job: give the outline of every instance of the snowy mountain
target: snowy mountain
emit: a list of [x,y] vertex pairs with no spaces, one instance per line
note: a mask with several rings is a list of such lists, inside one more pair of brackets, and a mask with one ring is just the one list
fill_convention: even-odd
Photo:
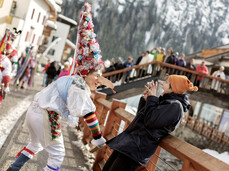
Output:
[[[229,0],[146,0],[89,0],[93,5],[93,9],[95,32],[101,47],[103,59],[121,56],[125,58],[129,55],[131,55],[136,59],[142,51],[150,50],[154,47],[162,46],[166,48],[173,47],[175,51],[182,52],[189,54],[205,48],[210,48],[229,43],[229,13],[228,8],[229,4]],[[77,21],[79,20],[79,12],[84,2],[83,0],[65,0],[62,6],[62,13],[68,17],[72,18]],[[71,41],[75,42],[76,30],[72,32],[74,39]]]

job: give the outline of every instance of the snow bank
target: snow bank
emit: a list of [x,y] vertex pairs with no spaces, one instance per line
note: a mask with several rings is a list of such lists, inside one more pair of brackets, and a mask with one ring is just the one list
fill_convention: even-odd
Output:
[[18,105],[8,111],[9,112],[0,117],[0,148],[2,148],[2,146],[16,123],[17,123],[18,120],[28,108],[31,103],[31,95],[27,97],[22,101],[20,103],[19,101]]
[[74,132],[74,133],[77,137],[77,141],[72,141],[72,143],[78,147],[82,152],[86,161],[88,162],[84,163],[88,166],[89,170],[86,167],[78,166],[77,170],[82,171],[87,171],[92,170],[93,164],[95,160],[95,156],[94,154],[89,152],[90,147],[89,146],[88,144],[84,145],[82,142],[83,134],[82,132],[74,128],[72,128],[71,131]]
[[229,164],[229,153],[228,152],[224,152],[220,154],[216,151],[208,149],[204,149],[203,151],[220,160],[228,164]]

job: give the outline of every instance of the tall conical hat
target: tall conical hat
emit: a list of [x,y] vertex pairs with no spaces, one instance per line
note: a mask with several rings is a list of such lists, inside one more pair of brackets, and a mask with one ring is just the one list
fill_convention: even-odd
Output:
[[102,56],[100,54],[101,51],[100,48],[98,41],[95,39],[96,35],[94,32],[94,27],[92,19],[91,9],[91,5],[89,3],[85,3],[83,7],[82,6],[81,17],[81,21],[79,24],[79,29],[78,34],[79,32],[79,40],[77,46],[77,59],[76,73],[80,72],[80,73],[85,75],[86,74],[91,70],[96,70],[94,71],[103,70],[104,68],[104,64],[102,60],[101,61]]
[[[92,19],[91,9],[91,5],[89,3],[85,3],[82,8],[82,10],[80,14],[80,20],[78,28],[77,43],[75,54],[76,66],[75,70],[75,74],[81,75],[82,77],[86,77],[87,75],[91,70],[96,71],[100,71],[104,69],[104,63],[101,58],[100,52],[101,52],[99,44],[97,40],[96,39],[96,35],[94,32],[94,25]],[[114,87],[113,83],[105,78],[101,76],[99,79],[101,83],[102,84],[107,86],[113,89]],[[71,68],[70,70],[70,75],[71,73]],[[73,64],[71,67],[74,66]]]

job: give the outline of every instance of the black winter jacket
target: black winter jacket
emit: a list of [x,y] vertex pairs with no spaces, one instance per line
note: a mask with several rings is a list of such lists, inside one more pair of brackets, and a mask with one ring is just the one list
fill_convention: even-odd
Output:
[[[187,111],[190,107],[187,95],[183,94],[176,94],[172,93],[170,94],[164,94],[164,96],[160,96],[159,98],[155,96],[148,96],[147,101],[145,101],[142,97],[139,103],[137,114],[135,118],[126,130],[114,138],[108,141],[107,145],[111,148],[129,157],[141,165],[146,165],[152,156],[155,152],[162,138],[169,134],[169,133],[173,131],[183,115],[183,111]],[[183,105],[183,109],[181,108]],[[179,102],[175,101],[178,100]]]

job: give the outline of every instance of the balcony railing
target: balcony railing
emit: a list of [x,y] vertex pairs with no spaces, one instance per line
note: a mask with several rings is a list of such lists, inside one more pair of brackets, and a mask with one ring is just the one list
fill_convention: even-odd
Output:
[[132,67],[107,73],[104,73],[103,76],[107,78],[113,82],[117,82],[117,80],[120,84],[118,85],[121,85],[149,77],[153,77],[158,76],[160,80],[161,79],[164,80],[168,74],[175,74],[186,75],[193,83],[198,79],[196,78],[201,77],[200,82],[200,86],[201,88],[210,90],[212,81],[215,80],[220,82],[221,84],[217,90],[218,93],[229,95],[229,80],[225,80],[218,77],[215,77],[201,73],[182,67],[161,62],[155,61],[152,62]]

